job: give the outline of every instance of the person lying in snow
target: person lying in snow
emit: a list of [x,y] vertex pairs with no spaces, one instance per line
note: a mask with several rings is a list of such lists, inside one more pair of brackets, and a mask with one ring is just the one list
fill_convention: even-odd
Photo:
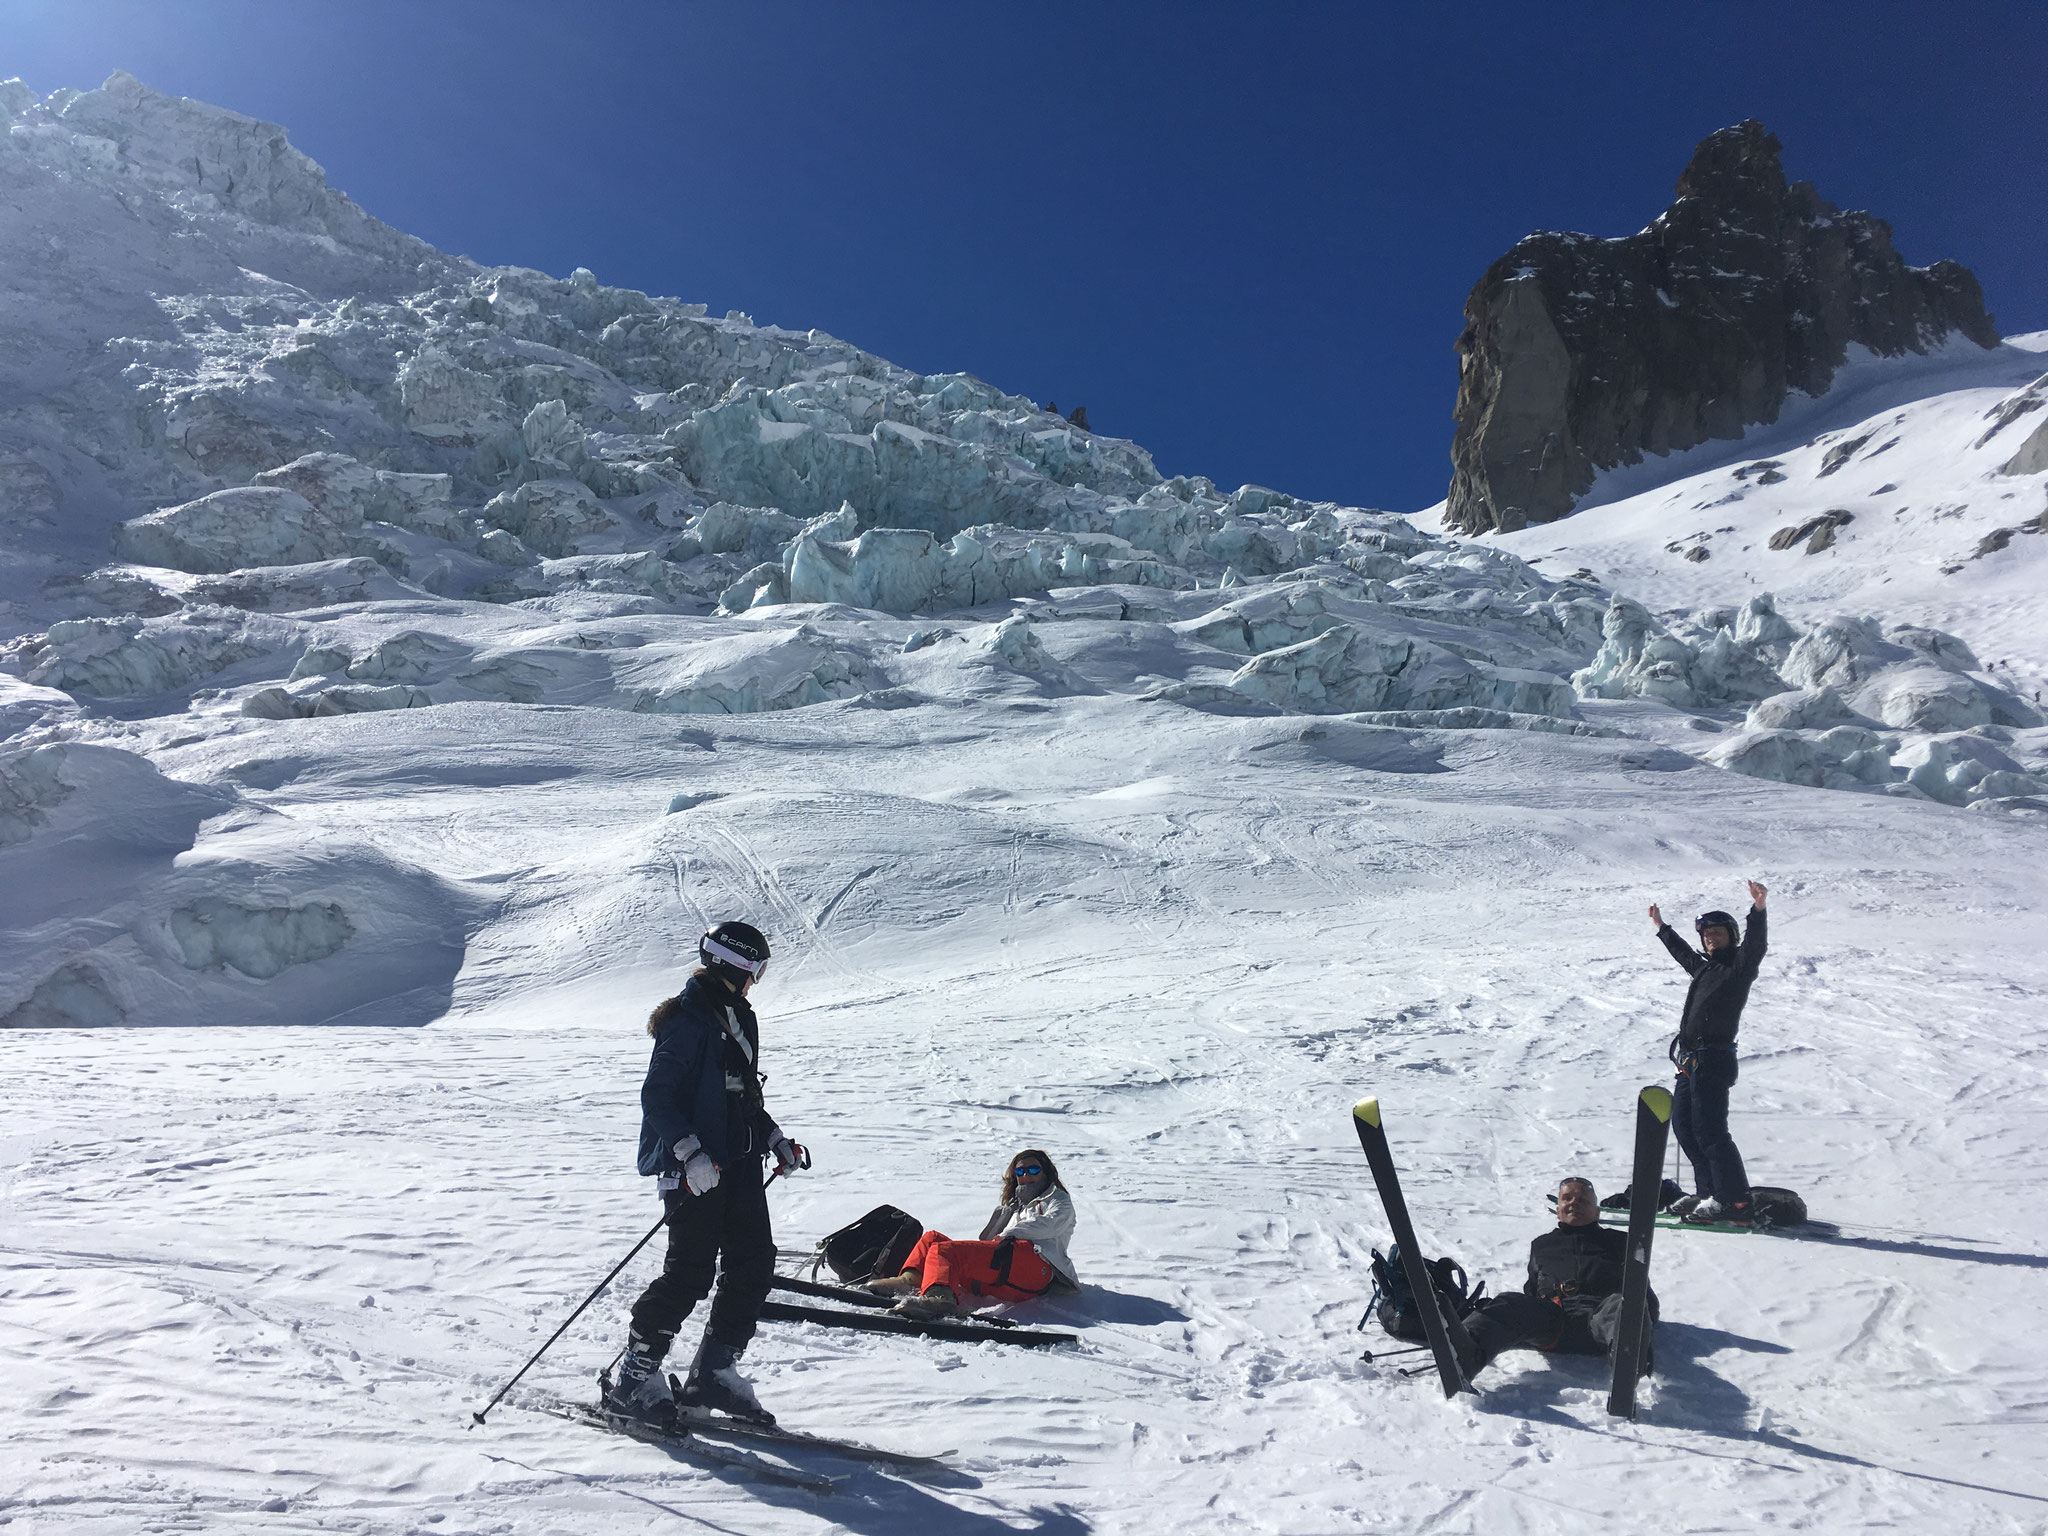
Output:
[[[1556,1189],[1557,1227],[1532,1241],[1526,1280],[1520,1292],[1503,1293],[1482,1303],[1463,1320],[1472,1347],[1459,1361],[1469,1378],[1504,1351],[1516,1347],[1575,1354],[1611,1354],[1619,1322],[1627,1245],[1626,1231],[1599,1225],[1599,1207],[1592,1184],[1582,1178],[1566,1177]],[[1654,1291],[1647,1297],[1652,1331],[1659,1311]],[[1644,1371],[1648,1371],[1651,1348],[1647,1330],[1644,1345]]]
[[984,1303],[1024,1300],[1053,1291],[1071,1291],[1079,1288],[1066,1246],[1075,1226],[1074,1204],[1050,1156],[1041,1149],[1027,1149],[1010,1160],[1002,1180],[1000,1202],[975,1241],[956,1241],[935,1230],[925,1230],[897,1275],[867,1282],[873,1294],[900,1297],[891,1311],[908,1317],[926,1319],[956,1315]]

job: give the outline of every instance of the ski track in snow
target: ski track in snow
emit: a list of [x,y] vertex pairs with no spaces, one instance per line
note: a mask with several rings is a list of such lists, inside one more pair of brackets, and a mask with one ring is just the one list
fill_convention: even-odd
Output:
[[[720,721],[714,750],[679,745],[674,721],[527,717],[523,770],[459,781],[491,717],[434,710],[382,716],[374,755],[350,722],[302,722],[297,773],[251,795],[316,831],[361,835],[437,873],[497,892],[497,916],[472,943],[450,1017],[426,1029],[33,1032],[0,1037],[8,1102],[0,1331],[10,1365],[4,1513],[16,1529],[545,1533],[558,1530],[941,1531],[1576,1531],[1637,1525],[1646,1486],[1679,1486],[1659,1528],[2039,1530],[2048,1495],[2034,1459],[2045,1351],[2031,1336],[2048,1249],[2030,1189],[2041,1139],[2042,829],[1927,806],[1635,767],[1624,742],[1461,735],[1381,772],[1320,759],[1296,722],[1237,722],[1079,699],[1019,719],[827,710]],[[779,1488],[505,1405],[474,1431],[467,1417],[649,1224],[655,1206],[630,1166],[645,1017],[707,916],[741,909],[765,920],[785,958],[761,997],[772,1103],[818,1164],[770,1194],[786,1250],[887,1199],[954,1233],[979,1227],[1003,1156],[1024,1144],[1050,1148],[1078,1195],[1083,1296],[1017,1310],[1084,1334],[1080,1348],[1030,1353],[767,1324],[749,1358],[764,1398],[795,1426],[919,1450],[957,1449],[960,1478],[928,1484],[798,1452],[798,1464],[846,1479],[830,1497]],[[1510,1355],[1464,1400],[1359,1360],[1369,1249],[1386,1238],[1347,1117],[1355,1097],[1379,1094],[1424,1241],[1498,1287],[1515,1282],[1558,1173],[1621,1181],[1635,1086],[1657,1080],[1685,978],[1657,949],[1641,912],[1729,904],[1747,873],[1772,885],[1773,947],[1750,1008],[1735,1125],[1756,1179],[1800,1187],[1838,1240],[1660,1233],[1655,1266],[1666,1317],[1640,1423],[1609,1421],[1600,1362]],[[580,1397],[619,1340],[648,1252],[527,1378],[534,1392]],[[230,739],[163,751],[167,772],[211,778],[248,746]],[[680,783],[716,797],[661,816]]]

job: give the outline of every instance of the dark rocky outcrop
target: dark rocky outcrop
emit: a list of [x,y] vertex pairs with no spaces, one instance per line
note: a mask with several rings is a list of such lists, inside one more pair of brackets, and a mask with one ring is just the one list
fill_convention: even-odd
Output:
[[1774,551],[1782,551],[1803,540],[1807,541],[1807,554],[1819,553],[1835,544],[1835,530],[1854,521],[1854,513],[1846,509],[1831,509],[1820,515],[1778,530],[1771,535],[1767,546]]
[[1467,300],[1446,524],[1467,532],[1505,530],[1564,517],[1601,469],[1681,450],[1775,420],[1789,391],[1826,391],[1852,342],[1884,355],[1926,351],[1955,331],[1988,348],[2000,339],[1973,274],[1952,260],[1914,268],[1897,256],[1885,221],[1822,201],[1809,183],[1785,183],[1777,138],[1752,119],[1706,137],[1676,185],[1676,202],[1648,228],[1623,239],[1541,232],[1523,239],[1488,269]]

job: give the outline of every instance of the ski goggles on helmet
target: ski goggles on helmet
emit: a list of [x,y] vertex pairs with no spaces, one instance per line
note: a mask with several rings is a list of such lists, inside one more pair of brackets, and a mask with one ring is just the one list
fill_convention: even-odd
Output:
[[707,935],[701,942],[700,948],[705,958],[730,966],[758,980],[765,974],[770,962],[767,957],[756,959],[726,945],[715,938]]

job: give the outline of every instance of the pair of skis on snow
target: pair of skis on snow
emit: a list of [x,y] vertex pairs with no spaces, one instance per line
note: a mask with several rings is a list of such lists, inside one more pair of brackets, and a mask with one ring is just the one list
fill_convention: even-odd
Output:
[[[1460,1360],[1471,1353],[1471,1343],[1460,1319],[1443,1309],[1414,1232],[1386,1136],[1378,1099],[1366,1098],[1354,1106],[1354,1123],[1401,1255],[1403,1271],[1419,1311],[1446,1397],[1472,1388]],[[1656,1224],[1654,1203],[1645,1200],[1630,1209],[1621,1316],[1613,1351],[1613,1377],[1607,1406],[1610,1415],[1635,1418],[1636,1393],[1649,1325],[1649,1262]],[[1663,1087],[1649,1086],[1638,1093],[1632,1190],[1658,1188],[1671,1112],[1671,1097]]]
[[[859,1442],[809,1434],[701,1410],[680,1409],[673,1424],[656,1425],[608,1414],[599,1407],[551,1399],[530,1401],[525,1405],[561,1418],[665,1446],[776,1483],[824,1492],[836,1486],[831,1478],[738,1456],[716,1443],[723,1438],[750,1441],[789,1450],[811,1451],[910,1470],[943,1469],[943,1457],[897,1452]],[[775,1276],[770,1287],[781,1292],[846,1303],[857,1310],[769,1301],[758,1313],[763,1321],[807,1322],[871,1333],[1035,1347],[1078,1342],[1073,1333],[1020,1327],[1004,1319],[962,1320],[914,1320],[888,1314],[890,1302],[859,1288],[836,1286],[789,1276]]]
[[834,1492],[838,1483],[831,1477],[738,1454],[722,1442],[731,1440],[768,1446],[785,1453],[792,1450],[819,1452],[844,1459],[893,1467],[914,1472],[946,1471],[949,1452],[929,1455],[901,1452],[838,1438],[810,1434],[697,1409],[679,1409],[673,1424],[655,1424],[607,1413],[602,1408],[550,1397],[525,1400],[521,1406],[589,1427],[608,1430],[718,1464],[761,1480],[818,1492]]
[[1069,1332],[1023,1327],[1003,1318],[913,1319],[892,1315],[890,1301],[857,1287],[841,1286],[779,1275],[769,1281],[772,1290],[848,1303],[858,1311],[773,1301],[765,1302],[758,1315],[764,1321],[805,1322],[872,1333],[935,1338],[955,1342],[988,1342],[1021,1347],[1042,1347],[1079,1342],[1077,1335]]

